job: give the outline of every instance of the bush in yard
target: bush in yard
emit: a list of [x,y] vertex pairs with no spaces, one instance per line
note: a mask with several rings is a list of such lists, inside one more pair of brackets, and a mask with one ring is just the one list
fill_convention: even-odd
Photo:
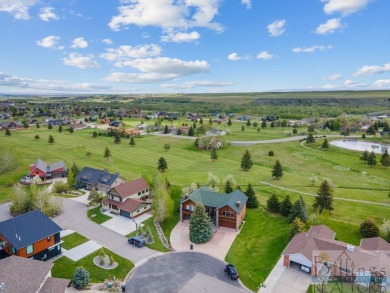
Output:
[[39,135],[35,135],[35,139],[37,140],[41,138],[40,137]]
[[268,156],[274,156],[274,152],[275,151],[271,150],[268,152]]
[[112,266],[115,262],[115,260],[113,256],[111,255],[109,259],[109,265]]
[[359,231],[363,238],[367,238],[378,237],[379,235],[379,229],[378,227],[373,220],[374,219],[368,218],[366,220],[362,222],[360,226]]
[[198,202],[195,206],[194,210],[191,215],[189,228],[190,234],[190,241],[197,244],[206,242],[210,240],[212,236],[212,222],[210,218],[206,212],[203,204]]
[[89,283],[89,277],[90,275],[88,271],[86,270],[81,266],[77,267],[74,273],[73,280],[73,287],[77,289],[83,289],[87,287]]
[[53,183],[52,192],[55,193],[60,193],[69,191],[69,186],[67,182],[59,181],[57,181]]
[[275,213],[279,213],[280,209],[280,203],[278,198],[274,192],[267,201],[267,210],[270,212]]
[[99,262],[102,267],[105,263],[105,256],[100,255],[100,262]]
[[102,193],[98,192],[94,189],[92,189],[88,197],[88,199],[92,204],[95,203],[100,203],[104,197],[104,195]]

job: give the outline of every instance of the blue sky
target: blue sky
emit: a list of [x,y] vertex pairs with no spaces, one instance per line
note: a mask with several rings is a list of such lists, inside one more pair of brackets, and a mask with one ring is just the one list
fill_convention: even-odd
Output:
[[390,2],[386,0],[71,0],[0,0],[0,37],[1,41],[0,68],[0,93],[45,94],[58,93],[175,93],[210,92],[246,92],[284,90],[327,90],[390,89]]

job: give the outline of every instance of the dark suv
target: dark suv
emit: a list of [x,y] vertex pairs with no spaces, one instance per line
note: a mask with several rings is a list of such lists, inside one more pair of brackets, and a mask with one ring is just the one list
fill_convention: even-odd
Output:
[[235,280],[237,280],[239,277],[238,273],[234,265],[230,264],[228,264],[227,266],[226,264],[224,271],[229,275],[230,279]]

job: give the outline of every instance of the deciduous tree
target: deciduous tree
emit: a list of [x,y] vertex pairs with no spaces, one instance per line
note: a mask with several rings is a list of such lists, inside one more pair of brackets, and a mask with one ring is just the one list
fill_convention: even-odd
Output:
[[305,223],[301,221],[301,219],[297,217],[293,221],[289,226],[289,232],[290,238],[292,238],[297,234],[303,232],[304,232],[305,228]]

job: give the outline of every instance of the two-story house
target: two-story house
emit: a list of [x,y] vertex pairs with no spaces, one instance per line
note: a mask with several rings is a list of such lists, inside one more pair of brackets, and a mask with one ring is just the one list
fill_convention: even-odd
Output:
[[151,203],[149,199],[150,187],[146,181],[142,178],[138,178],[130,182],[124,183],[113,188],[107,192],[107,198],[103,202],[103,206],[113,212],[125,217],[130,218],[134,218],[146,212],[150,211],[151,207]]
[[27,176],[32,179],[33,177],[38,176],[43,180],[47,179],[58,178],[62,178],[67,176],[67,169],[65,164],[63,161],[59,161],[49,165],[45,162],[40,159],[37,159],[34,163],[29,166],[29,172]]
[[126,182],[120,177],[119,173],[110,173],[106,170],[101,170],[88,167],[84,167],[75,178],[76,186],[79,188],[87,188],[85,189],[90,190],[94,189],[106,193],[112,188]]
[[32,258],[39,260],[47,260],[57,255],[61,254],[61,246],[62,242],[60,236],[60,231],[63,229],[55,223],[39,210],[35,210],[4,221],[0,223],[0,256],[7,257],[5,256],[16,255],[21,257]]

